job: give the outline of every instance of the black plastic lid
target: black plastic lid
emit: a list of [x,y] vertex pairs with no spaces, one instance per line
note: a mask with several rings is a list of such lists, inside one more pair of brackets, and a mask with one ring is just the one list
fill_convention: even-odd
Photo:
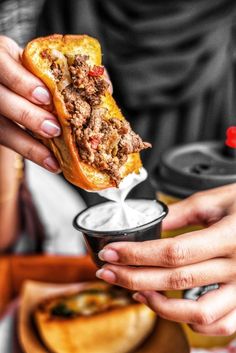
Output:
[[229,184],[236,182],[236,159],[224,153],[224,142],[200,142],[173,148],[164,153],[161,159],[160,167],[156,172],[152,179],[157,189],[170,195],[182,198],[190,195],[195,192]]

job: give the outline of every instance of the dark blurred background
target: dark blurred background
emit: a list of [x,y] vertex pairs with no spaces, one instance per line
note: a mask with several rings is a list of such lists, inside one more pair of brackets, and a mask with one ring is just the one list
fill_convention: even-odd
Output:
[[[15,39],[22,45],[30,39],[36,36],[54,33],[86,33],[98,38],[102,45],[103,61],[109,72],[114,88],[114,95],[126,117],[143,139],[152,143],[153,148],[142,153],[143,164],[154,179],[161,154],[170,147],[188,142],[223,139],[227,127],[235,123],[235,58],[234,49],[236,0],[201,0],[195,1],[121,0],[117,1],[107,0],[86,0],[14,1],[0,1],[1,6],[17,3],[25,8],[24,12],[15,10],[11,12],[2,31]],[[155,192],[149,180],[134,191],[136,196],[153,196]],[[87,203],[97,203],[98,197],[81,191]],[[17,23],[12,27],[12,21]],[[23,24],[28,21],[28,27]]]
[[[98,38],[102,45],[104,62],[107,68],[114,86],[114,95],[123,111],[135,130],[139,132],[143,139],[152,142],[153,148],[142,153],[143,164],[154,177],[161,154],[171,146],[194,141],[223,139],[227,127],[235,123],[234,68],[234,41],[235,1],[216,0],[180,1],[122,1],[100,0],[60,1],[53,0],[46,2],[38,24],[37,35],[46,35],[52,33],[87,33]],[[135,192],[135,196],[153,196],[154,191],[148,181],[145,186],[141,185]]]

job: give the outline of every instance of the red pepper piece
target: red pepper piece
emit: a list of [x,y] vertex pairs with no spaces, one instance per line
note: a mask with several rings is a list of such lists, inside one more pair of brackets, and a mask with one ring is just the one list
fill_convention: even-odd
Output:
[[95,77],[100,76],[104,74],[104,67],[102,66],[98,66],[94,65],[92,69],[88,72],[88,75],[91,76]]
[[91,147],[96,150],[97,149],[100,142],[100,141],[99,137],[93,136],[95,137],[90,138]]

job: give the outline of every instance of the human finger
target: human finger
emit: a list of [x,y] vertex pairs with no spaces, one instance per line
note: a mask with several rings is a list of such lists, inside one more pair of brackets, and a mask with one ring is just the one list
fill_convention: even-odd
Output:
[[232,202],[232,196],[230,196],[236,192],[236,184],[233,184],[197,193],[179,202],[173,204],[169,206],[169,211],[167,216],[163,222],[163,230],[169,230],[176,229],[187,226],[192,225],[210,225],[220,220],[224,216],[228,214],[227,209]]
[[59,136],[61,132],[61,129],[56,117],[49,112],[41,108],[21,97],[16,94],[0,84],[0,114],[14,121],[28,129],[42,136],[47,138]]
[[4,35],[0,35],[0,50],[6,51],[6,52],[10,55],[17,61],[21,61],[21,57],[23,50],[13,39],[9,37]]
[[4,117],[0,116],[0,144],[1,144],[17,152],[26,158],[30,160],[52,172],[56,173],[60,172],[60,168],[56,159],[47,148],[38,141],[31,136],[17,125]]
[[144,267],[146,268],[138,267],[118,266],[107,264],[101,269],[97,271],[97,276],[103,280],[132,290],[156,290],[160,291],[169,290],[181,290],[217,283],[226,283],[234,280],[236,275],[236,270],[231,264],[231,259],[221,259],[221,258],[203,262],[196,264],[173,269],[166,268]]
[[191,325],[192,330],[199,333],[203,335],[212,336],[229,336],[235,333],[236,331],[236,309],[234,309],[226,315],[221,318],[213,323],[209,325],[202,325],[194,324],[196,325]]
[[235,307],[236,291],[234,285],[222,285],[219,289],[209,292],[201,297],[196,301],[185,299],[180,299],[168,298],[162,294],[155,292],[145,291],[138,293],[134,296],[135,299],[146,304],[160,316],[171,321],[182,322],[190,324],[203,326],[212,324],[232,311]]
[[1,66],[0,75],[0,83],[1,83],[8,88],[18,94],[30,101],[34,103],[39,104],[49,105],[51,102],[51,96],[48,90],[42,81],[27,70],[20,62],[16,60],[5,50],[0,48],[0,68]]
[[112,83],[110,79],[110,77],[106,68],[105,67],[104,73],[104,77],[108,84],[109,84],[108,89],[109,93],[112,94],[113,94],[113,87]]
[[227,256],[236,251],[235,233],[236,221],[234,215],[230,215],[225,217],[219,222],[207,228],[178,236],[174,238],[162,239],[140,242],[115,242],[107,244],[99,253],[99,258],[103,261],[120,265],[143,266],[177,267],[200,262],[217,257]]

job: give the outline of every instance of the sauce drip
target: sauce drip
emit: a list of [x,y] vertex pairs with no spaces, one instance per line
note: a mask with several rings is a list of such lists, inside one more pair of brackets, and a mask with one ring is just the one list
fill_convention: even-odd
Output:
[[112,214],[116,213],[115,218],[120,221],[118,222],[123,225],[124,229],[132,227],[133,219],[142,217],[142,213],[130,207],[125,200],[130,191],[136,186],[142,182],[147,178],[148,174],[145,168],[140,168],[139,174],[133,173],[126,176],[121,182],[118,188],[109,188],[98,192],[99,195],[109,200],[116,202],[116,205],[114,205],[114,211]]
[[163,213],[163,207],[154,200],[142,199],[126,199],[129,192],[137,185],[147,178],[147,171],[143,168],[141,168],[139,174],[132,173],[123,179],[118,188],[111,188],[100,191],[99,195],[109,200],[108,201],[91,207],[83,212],[78,219],[78,224],[84,228],[97,231],[114,231],[134,228],[148,223],[153,221]]

